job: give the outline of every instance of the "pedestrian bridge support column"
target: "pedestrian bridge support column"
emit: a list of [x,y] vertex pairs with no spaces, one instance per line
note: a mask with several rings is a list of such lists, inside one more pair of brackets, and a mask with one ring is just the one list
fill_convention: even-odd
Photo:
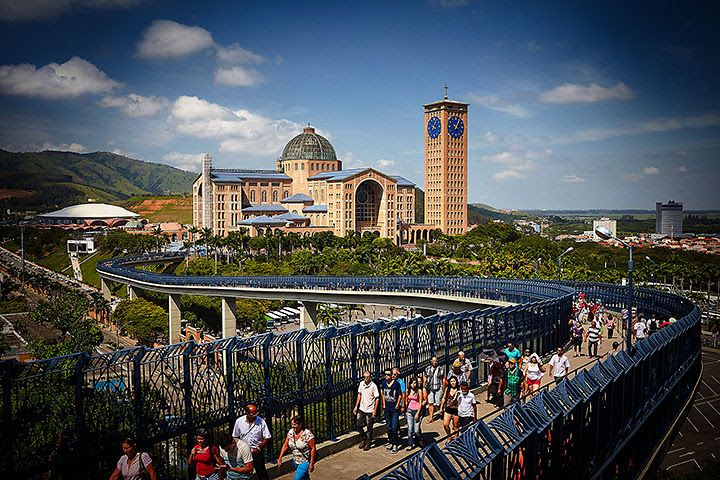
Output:
[[111,300],[112,294],[108,284],[106,280],[102,278],[101,279],[101,292],[104,298],[109,301]]
[[438,311],[433,309],[423,308],[416,308],[415,311],[417,313],[424,317],[429,317],[438,313]]
[[171,294],[168,296],[169,302],[169,306],[168,310],[169,314],[169,344],[178,343],[181,331],[181,321],[180,298],[180,294]]
[[222,328],[222,338],[233,337],[237,335],[237,316],[236,299],[233,297],[221,297]]
[[134,300],[138,298],[138,294],[136,288],[128,284],[127,288],[128,296],[129,300]]
[[300,326],[301,330],[303,327],[309,331],[315,331],[317,328],[317,302],[301,302]]

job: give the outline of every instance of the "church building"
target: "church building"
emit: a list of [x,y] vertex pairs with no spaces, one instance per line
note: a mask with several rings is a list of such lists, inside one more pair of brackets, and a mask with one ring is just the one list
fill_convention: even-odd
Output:
[[[193,183],[193,224],[199,228],[210,228],[215,235],[225,236],[230,232],[245,229],[253,236],[277,230],[308,236],[319,231],[330,231],[339,236],[344,236],[351,232],[370,232],[399,244],[414,243],[422,239],[429,240],[431,231],[439,228],[453,234],[465,232],[467,213],[467,146],[462,125],[458,128],[457,120],[467,122],[467,105],[447,100],[447,95],[444,100],[425,107],[428,126],[425,136],[425,183],[431,188],[426,207],[427,224],[417,224],[415,217],[415,184],[401,176],[386,174],[372,167],[355,168],[344,170],[331,143],[309,126],[287,143],[273,170],[215,169],[208,154],[203,159],[201,173]],[[448,131],[448,122],[454,123]]]

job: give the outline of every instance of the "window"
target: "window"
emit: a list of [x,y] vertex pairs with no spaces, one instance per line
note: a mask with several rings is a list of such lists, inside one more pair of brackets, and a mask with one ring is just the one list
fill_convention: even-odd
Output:
[[252,190],[250,193],[250,202],[253,203],[256,201],[256,194],[255,190]]
[[272,198],[273,198],[273,202],[277,202],[278,200],[278,192],[276,189],[273,193]]
[[313,171],[315,170],[315,167],[314,169],[315,165],[314,163],[310,163],[310,170],[314,170]]
[[267,192],[268,191],[265,190],[261,191],[261,203],[267,202]]
[[294,163],[294,170],[297,171],[298,169],[298,163]]
[[303,170],[304,172],[305,168],[305,164],[303,162],[301,165],[301,170]]
[[288,190],[284,190],[283,193],[283,199],[288,198],[289,194]]

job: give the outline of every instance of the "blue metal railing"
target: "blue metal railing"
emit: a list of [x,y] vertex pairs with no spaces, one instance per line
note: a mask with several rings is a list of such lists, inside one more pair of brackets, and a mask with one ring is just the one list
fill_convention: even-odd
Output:
[[[276,288],[420,289],[434,287],[438,293],[480,295],[476,291],[524,301],[518,305],[389,322],[277,334],[270,333],[243,339],[235,337],[204,344],[188,342],[155,349],[139,347],[102,355],[78,354],[31,363],[0,362],[2,373],[2,433],[8,447],[0,456],[2,470],[28,476],[38,475],[49,469],[48,455],[61,462],[82,446],[84,458],[93,458],[91,478],[114,465],[121,436],[134,435],[148,448],[164,478],[187,478],[186,454],[193,430],[202,427],[225,433],[248,401],[258,403],[274,434],[275,453],[294,413],[303,415],[319,441],[335,438],[354,429],[353,405],[356,386],[365,369],[376,378],[387,367],[398,366],[405,377],[420,371],[435,353],[446,364],[462,349],[476,363],[483,348],[495,348],[510,339],[535,351],[548,352],[568,339],[568,322],[576,287],[592,298],[600,298],[611,308],[622,307],[626,292],[622,286],[597,284],[555,284],[548,282],[463,278],[411,277],[174,277],[131,269],[129,265],[142,259],[105,261],[97,270],[157,282],[198,282],[208,285],[220,282]],[[641,310],[679,317],[677,324],[638,346],[636,353],[616,356],[568,383],[504,414],[503,423],[479,424],[442,450],[433,445],[414,456],[387,478],[445,478],[503,472],[497,478],[509,478],[519,471],[536,473],[589,472],[610,472],[622,465],[641,466],[650,445],[647,420],[651,414],[656,430],[667,424],[667,418],[680,411],[676,404],[689,394],[686,387],[700,374],[693,369],[699,358],[699,312],[690,301],[663,292],[638,290],[636,299]],[[623,438],[641,438],[647,445],[620,443]],[[651,398],[668,408],[643,408]],[[516,433],[510,425],[522,425]]]

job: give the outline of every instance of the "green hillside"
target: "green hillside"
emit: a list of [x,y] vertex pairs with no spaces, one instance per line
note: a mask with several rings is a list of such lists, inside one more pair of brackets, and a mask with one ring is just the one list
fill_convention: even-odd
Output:
[[53,151],[18,153],[0,150],[0,207],[36,211],[59,208],[76,203],[86,202],[88,198],[103,202],[111,202],[139,195],[160,195],[189,192],[196,174],[165,165],[137,160],[107,152],[97,152],[83,154]]

